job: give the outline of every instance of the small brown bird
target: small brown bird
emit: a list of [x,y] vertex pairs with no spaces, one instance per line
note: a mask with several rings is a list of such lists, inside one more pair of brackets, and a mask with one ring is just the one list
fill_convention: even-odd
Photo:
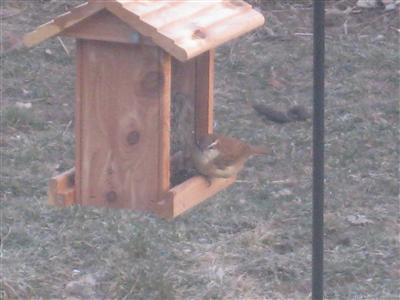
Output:
[[227,178],[237,174],[243,167],[246,161],[250,156],[266,154],[267,152],[266,148],[253,146],[236,139],[215,134],[211,134],[202,137],[198,140],[192,153],[192,157],[194,165],[198,172],[204,176],[211,185],[211,178]]

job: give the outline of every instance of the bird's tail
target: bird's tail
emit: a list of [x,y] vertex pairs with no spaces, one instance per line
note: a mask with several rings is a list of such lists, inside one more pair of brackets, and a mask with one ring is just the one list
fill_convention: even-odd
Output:
[[264,155],[268,154],[268,150],[264,147],[260,146],[250,146],[251,154],[254,155]]

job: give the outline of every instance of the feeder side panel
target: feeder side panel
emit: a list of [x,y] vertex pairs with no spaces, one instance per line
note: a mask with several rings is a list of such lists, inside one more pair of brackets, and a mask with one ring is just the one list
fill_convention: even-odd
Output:
[[161,138],[160,103],[165,87],[164,73],[162,69],[164,65],[159,59],[163,57],[161,48],[116,43],[81,40],[78,59],[80,63],[78,88],[77,127],[78,134],[76,166],[78,191],[80,202],[84,205],[127,208],[143,210],[151,210],[152,205],[157,201],[160,191],[160,142]]

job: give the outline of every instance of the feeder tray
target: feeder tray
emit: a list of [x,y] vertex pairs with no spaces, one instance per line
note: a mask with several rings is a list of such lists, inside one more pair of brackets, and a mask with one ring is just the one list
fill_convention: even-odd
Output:
[[[43,25],[24,37],[24,46],[31,47],[49,38],[59,35],[74,37],[77,43],[76,61],[77,69],[75,115],[75,164],[74,168],[51,179],[49,186],[49,202],[56,206],[81,205],[130,209],[153,212],[167,218],[172,218],[184,212],[232,184],[236,178],[214,179],[210,185],[202,176],[193,176],[171,187],[171,174],[184,170],[190,165],[190,150],[197,137],[213,132],[214,49],[226,42],[262,25],[265,18],[242,0],[187,1],[128,1],[120,0],[98,1],[93,0],[79,6]],[[174,160],[179,152],[180,159]]]

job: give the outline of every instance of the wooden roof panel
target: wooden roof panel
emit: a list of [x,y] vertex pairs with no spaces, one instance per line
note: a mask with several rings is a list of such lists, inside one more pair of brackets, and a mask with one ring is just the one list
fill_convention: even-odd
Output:
[[147,45],[156,46],[151,38],[138,34],[133,28],[105,9],[104,9],[63,31],[63,35],[69,36],[82,39],[117,42],[121,43],[136,44],[138,43]]
[[159,9],[163,9],[166,7],[166,3],[163,1],[135,1],[137,2],[129,1],[114,1],[122,4],[128,9],[132,12],[138,15],[144,16],[144,15],[152,13],[156,13]]
[[[215,48],[228,41],[236,38],[247,32],[246,28],[242,28],[242,24],[245,23],[254,28],[259,27],[258,13],[252,10],[244,15],[236,15],[227,19],[222,22],[218,22],[194,33],[192,38],[183,36],[175,42],[180,47],[184,49],[193,57],[194,57],[202,53],[204,48],[210,49]],[[240,30],[233,31],[229,29],[237,27],[242,29]]]
[[[167,27],[169,24],[178,22],[181,27],[181,21],[179,20],[198,14],[203,8],[204,10],[202,13],[204,15],[205,10],[211,10],[214,5],[213,3],[207,3],[208,5],[203,4],[198,2],[193,2],[187,1],[185,2],[181,2],[175,5],[173,10],[169,7],[164,6],[163,10],[145,14],[140,16],[141,20],[150,24],[156,28],[159,29],[163,27]],[[185,12],[184,14],[178,15],[174,12],[178,9]]]
[[[137,17],[144,26],[140,26],[136,29],[144,35],[150,35],[154,41],[174,56],[181,60],[187,60],[204,52],[216,47],[233,38],[237,37],[258,27],[264,23],[264,17],[258,12],[252,9],[251,5],[241,0],[167,0],[161,1],[157,0],[137,1],[115,0],[106,4],[106,8],[118,10],[117,6]],[[153,9],[143,10],[144,7],[152,7]]]
[[185,61],[254,29],[264,24],[264,17],[247,3],[241,0],[89,0],[89,3],[84,5],[84,15],[71,11],[69,18],[74,21],[55,28],[53,27],[67,17],[60,17],[45,25],[45,29],[41,28],[41,32],[49,32],[41,35],[33,32],[29,38],[34,41],[25,44],[31,46],[47,38],[60,33],[67,28],[102,9],[108,10],[138,32],[150,38],[159,46],[181,61]]
[[47,23],[42,25],[37,28],[33,32],[26,34],[23,38],[24,45],[27,47],[32,47],[47,39],[57,35],[61,33],[66,29],[82,21],[98,12],[104,8],[103,6],[96,3],[90,4],[84,3],[61,15]]
[[[213,13],[212,14],[203,11],[203,13],[195,16],[187,20],[186,19],[181,22],[176,23],[170,26],[164,26],[164,28],[159,29],[159,32],[167,36],[173,40],[177,42],[183,38],[193,38],[191,37],[196,30],[206,30],[213,25],[218,26],[222,25],[224,21],[226,21],[230,18],[236,16],[243,17],[247,12],[251,10],[251,7],[246,7],[242,9],[226,9],[226,6],[221,3],[214,3],[210,9]],[[240,28],[233,28],[229,30],[235,31]],[[239,24],[239,27],[243,26],[243,24]]]

